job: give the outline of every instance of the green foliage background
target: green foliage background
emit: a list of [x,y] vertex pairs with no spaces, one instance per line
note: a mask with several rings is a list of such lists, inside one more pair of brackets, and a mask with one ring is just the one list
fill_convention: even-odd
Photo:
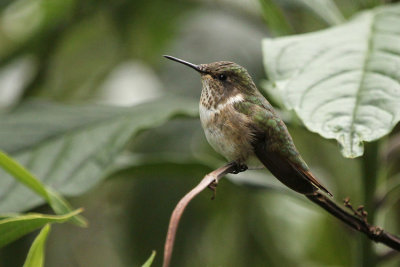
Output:
[[[294,103],[283,98],[292,92],[281,83],[298,77],[273,75],[269,61],[280,49],[279,42],[273,49],[262,42],[263,38],[306,33],[325,29],[345,22],[357,13],[390,2],[381,0],[335,1],[288,0],[234,1],[146,0],[86,1],[20,0],[0,2],[0,149],[7,152],[45,184],[65,196],[73,207],[84,207],[83,215],[89,222],[89,228],[79,228],[72,224],[59,224],[48,226],[0,249],[0,266],[23,266],[34,238],[29,256],[37,251],[39,260],[46,239],[45,266],[139,266],[145,262],[153,250],[158,251],[152,266],[160,266],[169,217],[175,205],[204,175],[225,162],[206,142],[197,115],[197,107],[201,86],[198,74],[161,58],[165,53],[196,63],[206,63],[219,60],[234,61],[247,68],[259,86],[275,106],[287,123],[297,147],[314,172],[333,192],[338,203],[348,195],[355,206],[366,204],[372,222],[394,233],[400,233],[399,214],[399,127],[377,142],[365,144],[365,156],[354,159],[343,158],[336,141],[326,139],[306,129],[307,119]],[[264,170],[243,173],[222,181],[218,188],[217,198],[211,202],[211,192],[204,192],[190,204],[181,221],[172,262],[175,266],[399,266],[399,256],[379,258],[388,252],[384,246],[371,244],[364,236],[352,231],[301,196],[286,189]],[[21,212],[52,213],[44,200],[2,171],[0,177],[0,213]],[[61,222],[72,216],[67,214],[44,218],[40,227],[53,220]],[[307,35],[301,40],[308,45]],[[297,113],[289,111],[284,107],[293,108]]]

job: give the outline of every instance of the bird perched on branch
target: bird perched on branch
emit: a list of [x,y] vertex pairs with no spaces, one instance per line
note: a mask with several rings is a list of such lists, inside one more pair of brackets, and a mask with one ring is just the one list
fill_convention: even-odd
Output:
[[208,141],[213,148],[236,166],[234,173],[238,173],[247,169],[265,166],[277,179],[290,188],[300,193],[308,195],[313,194],[319,189],[333,196],[316,178],[298,152],[284,122],[279,118],[271,105],[258,90],[246,69],[232,62],[225,61],[196,65],[171,56],[164,56],[169,59],[191,67],[200,73],[203,87],[199,106],[201,123]]

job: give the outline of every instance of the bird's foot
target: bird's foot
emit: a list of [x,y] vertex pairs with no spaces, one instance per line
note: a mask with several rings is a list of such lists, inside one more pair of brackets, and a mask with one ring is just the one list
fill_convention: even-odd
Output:
[[209,184],[208,187],[210,189],[213,191],[213,195],[211,199],[212,200],[214,200],[216,197],[216,193],[218,184],[218,180],[215,180]]
[[246,171],[248,168],[248,166],[247,165],[235,162],[232,162],[232,163],[234,167],[234,169],[230,172],[233,174],[238,174],[238,173]]
[[[230,164],[232,164],[233,168],[233,169],[230,173],[234,174],[238,174],[238,173],[246,171],[248,168],[248,166],[247,165],[235,162],[231,162]],[[216,179],[208,185],[208,188],[212,190],[213,192],[212,200],[215,199],[216,195],[217,188],[218,184],[218,179]]]

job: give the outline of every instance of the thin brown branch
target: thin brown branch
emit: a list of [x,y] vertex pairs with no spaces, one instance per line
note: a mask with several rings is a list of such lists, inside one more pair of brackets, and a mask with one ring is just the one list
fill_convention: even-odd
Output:
[[[350,214],[327,197],[319,192],[312,195],[306,195],[307,198],[324,209],[331,214],[352,228],[367,235],[369,239],[379,243],[381,243],[395,250],[400,251],[400,238],[383,230],[379,227],[370,225],[367,220],[367,213],[362,206],[354,210],[348,198],[344,201],[344,205],[354,214]],[[181,199],[175,208],[171,216],[166,240],[164,250],[164,254],[163,267],[169,267],[175,238],[179,222],[184,210],[192,199],[205,189],[225,175],[235,170],[235,165],[231,164],[228,164],[208,174],[202,179],[200,183]]]
[[164,252],[163,267],[168,267],[171,260],[174,242],[179,222],[183,212],[191,200],[206,188],[215,182],[218,182],[220,178],[229,173],[233,171],[236,167],[230,163],[219,168],[208,174],[202,179],[200,183],[182,198],[178,203],[173,212],[171,216],[166,240],[164,248]]
[[345,206],[353,211],[354,215],[350,214],[340,207],[327,197],[319,193],[312,195],[307,195],[306,197],[346,224],[350,227],[354,229],[367,235],[369,239],[370,239],[378,243],[381,243],[395,250],[400,251],[400,238],[378,227],[369,224],[366,218],[367,214],[364,210],[362,206],[355,210],[352,207],[348,199],[345,200]]

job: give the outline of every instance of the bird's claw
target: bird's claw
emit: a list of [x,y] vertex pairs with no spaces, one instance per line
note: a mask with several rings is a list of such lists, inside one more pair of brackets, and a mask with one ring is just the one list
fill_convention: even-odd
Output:
[[[248,168],[248,166],[247,165],[235,162],[232,162],[233,169],[230,173],[234,174],[238,174],[238,173],[246,171]],[[218,179],[216,179],[208,185],[208,188],[212,190],[213,192],[212,200],[215,199],[216,195],[216,191],[218,184]]]
[[240,165],[239,169],[240,167],[239,171],[242,172],[246,171],[248,168],[248,166],[244,164]]
[[234,162],[233,164],[234,168],[231,172],[233,174],[238,174],[238,173],[246,171],[248,169],[247,165],[239,163]]
[[214,200],[216,196],[216,193],[218,184],[218,180],[215,180],[209,184],[208,187],[210,189],[213,191],[213,195],[211,199],[212,200]]

